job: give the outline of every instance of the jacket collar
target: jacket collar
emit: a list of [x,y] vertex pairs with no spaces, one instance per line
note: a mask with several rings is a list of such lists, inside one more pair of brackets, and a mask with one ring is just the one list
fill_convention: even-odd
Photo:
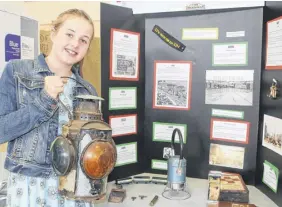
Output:
[[[49,68],[45,59],[46,56],[42,53],[40,54],[39,54],[37,58],[34,61],[34,70],[36,73],[47,72],[51,73],[53,74]],[[74,65],[72,68],[72,72],[77,76],[79,73],[79,65]]]

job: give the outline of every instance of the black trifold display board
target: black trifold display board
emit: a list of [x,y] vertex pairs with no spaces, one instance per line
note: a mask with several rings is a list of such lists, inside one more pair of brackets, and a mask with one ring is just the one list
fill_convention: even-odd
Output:
[[[171,146],[170,140],[156,140],[154,136],[156,124],[172,124],[186,127],[185,133],[184,156],[187,161],[186,173],[187,177],[202,178],[207,179],[209,171],[214,170],[237,173],[241,174],[246,184],[257,185],[280,206],[282,205],[281,186],[280,182],[277,195],[262,183],[263,163],[266,158],[282,170],[282,165],[279,161],[281,157],[261,147],[262,125],[262,114],[270,110],[275,113],[274,105],[279,106],[282,102],[278,100],[275,104],[269,102],[266,94],[273,75],[279,77],[278,73],[269,75],[264,72],[265,38],[265,28],[266,16],[272,10],[265,7],[260,7],[189,11],[185,12],[173,12],[142,14],[134,15],[132,9],[101,3],[101,80],[102,96],[105,100],[103,104],[104,120],[109,123],[109,116],[137,114],[137,134],[114,137],[115,145],[137,142],[137,162],[115,167],[109,177],[109,181],[145,172],[152,173],[167,174],[167,170],[153,167],[155,161],[162,165],[168,160],[163,157],[164,148]],[[156,79],[155,65],[156,61],[180,62],[187,61],[191,62],[188,95],[189,109],[170,109],[154,108],[155,87]],[[140,33],[139,76],[139,81],[114,80],[110,79],[111,28]],[[137,87],[137,109],[112,110],[109,107],[109,89],[116,87]],[[212,139],[211,134],[216,121],[242,123],[247,126],[245,142],[232,142],[227,139]],[[246,47],[246,63],[239,65],[215,65],[213,60],[216,54],[220,56],[220,51],[215,51],[216,46],[226,45],[232,49],[232,44],[241,44]],[[231,166],[222,166],[211,162],[211,145],[217,146],[230,147],[230,154],[233,148],[243,153],[242,163],[227,163]],[[229,72],[230,76],[235,76],[246,71],[251,71],[251,79],[245,88],[232,93],[232,89],[212,88],[215,90],[209,90],[210,84],[218,85],[220,78],[224,78]],[[183,39],[183,28],[217,28],[219,34],[213,39]],[[156,27],[169,35],[184,48],[178,49],[172,46],[153,31]],[[242,117],[220,117],[213,114],[216,110],[228,112],[241,113]],[[217,154],[217,162],[226,160],[228,155],[227,151]],[[207,82],[207,73],[213,78],[214,83]],[[179,154],[179,143],[176,144],[175,154]],[[234,132],[234,137],[240,136],[241,130]],[[225,131],[218,126],[217,133]],[[246,73],[248,78],[243,77],[244,80],[250,78],[250,73]],[[222,101],[215,101],[225,95]]]
[[[258,189],[259,189],[274,201],[278,206],[282,206],[282,178],[281,174],[282,164],[282,159],[281,155],[263,146],[262,147],[263,133],[264,114],[281,119],[282,119],[282,108],[281,110],[282,102],[281,96],[282,94],[281,88],[282,80],[282,72],[280,67],[279,70],[265,70],[266,49],[266,45],[265,41],[266,37],[266,26],[267,22],[282,16],[282,2],[266,1],[264,12],[264,18],[263,41],[264,39],[262,58],[262,71],[261,90],[260,113],[259,125],[258,148],[257,166],[256,173],[256,185]],[[277,193],[273,192],[270,188],[263,183],[262,180],[264,169],[263,162],[264,164],[265,160],[271,163],[280,170],[279,180],[277,188]],[[272,100],[267,97],[267,95],[269,92],[269,88],[272,83],[274,77],[280,86],[280,97],[276,100]]]

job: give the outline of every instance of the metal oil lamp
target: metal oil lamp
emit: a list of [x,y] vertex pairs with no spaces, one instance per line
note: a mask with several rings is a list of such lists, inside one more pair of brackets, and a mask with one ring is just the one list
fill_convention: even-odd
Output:
[[84,95],[82,96],[77,96],[75,102],[74,112],[70,114],[70,121],[63,126],[62,134],[55,139],[51,147],[52,165],[55,172],[59,178],[59,188],[58,190],[60,195],[69,199],[80,200],[90,202],[101,199],[105,196],[108,176],[112,171],[116,163],[117,155],[116,147],[112,137],[112,130],[110,126],[102,120],[101,105],[102,98],[90,95]]

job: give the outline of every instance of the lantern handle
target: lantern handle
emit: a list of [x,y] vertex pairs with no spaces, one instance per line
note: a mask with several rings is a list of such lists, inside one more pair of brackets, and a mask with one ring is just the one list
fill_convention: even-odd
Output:
[[76,79],[71,77],[63,76],[60,77],[62,78],[71,79],[75,81],[77,83],[85,88],[90,95],[93,95],[89,89],[83,84]]
[[[66,106],[62,101],[59,96],[58,99],[62,106],[68,111],[70,121],[71,119],[72,121],[74,116],[73,114]],[[83,84],[74,78],[69,77],[65,76],[60,77],[62,78],[71,79],[75,81],[77,83],[84,87],[91,96],[92,94],[88,88]]]

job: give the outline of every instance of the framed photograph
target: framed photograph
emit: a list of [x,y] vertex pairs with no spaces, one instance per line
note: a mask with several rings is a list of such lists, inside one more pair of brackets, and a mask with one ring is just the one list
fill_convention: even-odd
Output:
[[155,61],[154,66],[154,78],[153,101],[153,108],[161,109],[180,110],[189,110],[190,108],[191,85],[192,73],[192,63],[189,61]]
[[262,146],[263,146],[275,152],[280,155],[282,155],[282,119],[281,119],[268,115],[265,114],[264,116],[263,129],[263,135]]
[[281,40],[282,36],[282,29],[281,31],[282,23],[282,16],[271,20],[266,23],[266,51],[265,68],[268,70],[277,70],[282,69],[282,50],[281,52],[282,42]]
[[212,165],[224,167],[240,169],[243,169],[244,165],[245,148],[243,147],[231,146],[215,144],[210,144],[209,164]]
[[110,80],[116,80],[135,81],[139,81],[139,68],[140,46],[140,33],[112,28],[111,31],[110,54]]
[[253,93],[254,71],[252,70],[207,70],[206,73],[205,100],[205,104],[220,105],[230,105],[249,106],[253,106]]

